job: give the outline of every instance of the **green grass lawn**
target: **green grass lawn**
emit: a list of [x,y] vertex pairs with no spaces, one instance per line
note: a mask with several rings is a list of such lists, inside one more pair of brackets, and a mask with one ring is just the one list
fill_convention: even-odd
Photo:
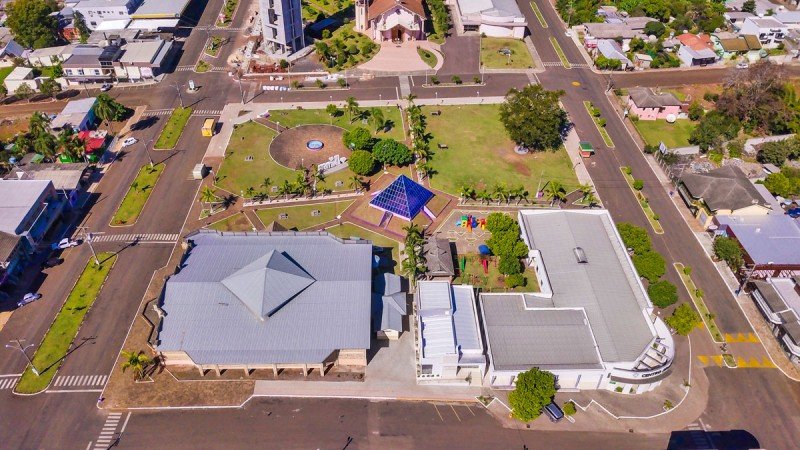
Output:
[[[430,161],[436,173],[431,177],[431,185],[436,188],[457,196],[462,186],[471,186],[478,190],[492,188],[496,183],[510,188],[523,184],[533,197],[537,188],[549,180],[558,180],[570,191],[579,184],[568,155],[563,147],[555,152],[550,151],[518,156],[513,150],[514,144],[508,137],[498,115],[500,105],[436,106],[443,113],[438,116],[430,115],[431,107],[424,108],[428,124],[428,131],[432,134],[431,148],[434,153]],[[447,144],[448,149],[437,149],[439,143]]]
[[688,140],[696,124],[689,120],[678,120],[674,123],[670,124],[664,120],[639,120],[633,123],[646,144],[657,145],[663,141],[668,148],[677,148],[691,145]]
[[[300,206],[280,207],[257,210],[256,214],[265,226],[275,221],[287,229],[295,229],[299,231],[333,220],[353,203],[353,199],[349,201],[331,202]],[[313,210],[320,210],[320,216],[312,216]],[[288,214],[288,219],[282,219],[279,218],[282,213]]]
[[211,224],[209,228],[220,231],[252,231],[253,227],[248,218],[242,213],[237,213],[227,218]]
[[[32,372],[31,367],[27,367],[16,387],[17,392],[30,394],[40,392],[46,388],[54,376],[61,363],[66,356],[83,320],[97,297],[104,282],[116,259],[116,255],[111,253],[100,253],[97,258],[102,262],[100,266],[96,266],[92,257],[88,263],[34,355],[32,360],[40,375],[36,375]],[[44,298],[38,301],[52,301],[52,299]]]
[[201,73],[208,72],[212,67],[209,63],[203,60],[201,60],[197,62],[195,69],[196,73]]
[[4,67],[0,68],[0,83],[4,83],[3,82],[8,75],[13,71],[14,67]]
[[471,284],[486,292],[538,292],[538,286],[535,273],[532,269],[526,268],[523,274],[527,281],[526,286],[521,286],[514,288],[506,288],[504,281],[505,279],[496,266],[497,261],[493,260],[489,261],[488,268],[488,273],[485,272],[481,262],[481,258],[476,254],[463,255],[466,259],[465,271],[460,271],[461,264],[459,255],[458,266],[460,273],[456,280],[463,284]]
[[[324,109],[291,109],[287,110],[271,110],[271,115],[270,120],[278,122],[284,127],[292,127],[305,124],[331,124],[331,117],[326,113]],[[391,125],[386,132],[372,133],[378,138],[392,138],[401,141],[405,139],[400,110],[395,107],[381,107],[384,117]],[[340,108],[340,115],[333,118],[332,124],[348,130],[360,126],[367,128],[373,132],[373,127],[358,120],[351,121],[349,117]],[[361,108],[363,110],[372,108]]]
[[681,263],[674,263],[674,266],[679,275],[695,306],[699,312],[702,320],[706,328],[709,332],[712,338],[715,343],[721,343],[726,342],[713,317],[706,305],[702,297],[697,295],[698,290],[690,275],[687,274],[683,271],[685,266]]
[[540,24],[543,28],[548,28],[548,25],[541,11],[538,6],[535,2],[531,1],[530,4]]
[[123,199],[112,220],[112,225],[131,225],[136,222],[144,207],[162,172],[166,166],[162,163],[156,165],[151,168],[149,164],[143,166]]
[[611,137],[606,128],[599,123],[600,120],[602,120],[602,116],[595,117],[592,113],[593,104],[589,101],[584,101],[583,103],[587,112],[595,123],[596,128],[601,136],[607,148],[614,148],[615,146]]
[[192,109],[188,107],[184,108],[176,108],[170,116],[169,119],[157,140],[154,147],[156,149],[171,149],[175,147],[192,113]]
[[417,50],[419,56],[429,67],[433,68],[436,66],[438,59],[435,53],[432,51],[418,47]]
[[375,233],[358,226],[351,223],[344,223],[344,224],[334,226],[325,230],[330,233],[343,239],[348,239],[352,237],[356,237],[372,241],[374,246],[388,248],[392,248],[392,257],[395,262],[395,273],[399,273],[399,242],[384,236]]
[[[522,40],[507,38],[482,38],[480,56],[483,66],[490,69],[524,69],[533,67],[534,63],[526,45]],[[504,48],[508,48],[512,53],[510,57],[499,52]]]

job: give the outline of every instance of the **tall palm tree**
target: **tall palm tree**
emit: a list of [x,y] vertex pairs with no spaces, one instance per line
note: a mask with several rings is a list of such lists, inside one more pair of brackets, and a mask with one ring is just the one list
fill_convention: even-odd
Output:
[[244,192],[244,196],[247,198],[251,198],[255,197],[255,192],[256,194],[255,188],[251,186],[252,187],[248,187]]
[[59,133],[56,139],[57,148],[65,155],[73,161],[79,160],[83,155],[85,149],[83,141],[77,138],[72,128],[68,127],[64,127]]
[[259,186],[260,187],[264,189],[262,196],[267,200],[271,199],[270,198],[269,194],[272,186],[272,181],[269,177],[265,177]]
[[592,191],[586,196],[584,197],[583,201],[588,204],[588,208],[592,208],[598,205],[599,201],[599,200]]
[[460,190],[460,196],[464,201],[468,199],[474,199],[476,194],[475,189],[469,186],[462,186]]
[[502,202],[507,202],[508,198],[508,192],[504,185],[495,185],[493,188],[492,196],[497,200],[499,205]]
[[405,98],[405,99],[409,104],[413,104],[414,100],[418,97],[415,94],[411,93],[409,93]]
[[53,160],[56,154],[56,143],[54,138],[51,134],[47,133],[43,133],[38,135],[34,137],[33,142],[33,147],[35,152],[41,154],[45,159],[49,160]]
[[122,366],[122,371],[125,372],[128,368],[132,369],[134,376],[134,380],[141,380],[144,376],[146,369],[153,363],[152,359],[145,354],[143,350],[137,352],[121,351],[123,357]]
[[551,206],[557,202],[561,202],[565,201],[566,197],[566,190],[564,186],[558,181],[550,181],[547,185],[544,190],[546,198],[551,201]]
[[313,186],[312,190],[315,195],[317,193],[318,185],[319,184],[324,182],[326,178],[326,176],[324,172],[319,170],[316,165],[315,168],[313,175]]
[[293,194],[295,190],[291,183],[287,180],[284,180],[283,185],[280,186],[278,190],[278,194],[280,195],[284,195],[286,200],[288,201],[289,197],[289,195]]
[[380,108],[371,108],[370,113],[370,124],[374,127],[376,132],[380,131],[385,130],[385,125],[386,121],[383,112]]
[[493,198],[492,193],[486,190],[482,190],[476,194],[477,198],[480,199],[482,205],[485,201],[488,206]]
[[204,207],[207,203],[209,206],[208,211],[213,213],[213,203],[218,199],[216,195],[216,190],[209,186],[205,186],[200,193],[200,201],[204,211],[205,209]]
[[520,199],[524,200],[528,205],[530,203],[529,196],[530,194],[528,190],[525,190],[523,187],[523,190],[520,195]]
[[579,184],[577,188],[578,191],[581,192],[582,196],[582,201],[584,201],[585,202],[588,196],[593,193],[594,190],[592,185],[587,183],[585,184]]
[[358,115],[360,112],[358,103],[354,97],[348,97],[346,100],[345,108],[348,114],[348,118],[351,123],[354,121],[354,116]]
[[120,110],[125,108],[109,95],[104,92],[97,96],[94,108],[94,112],[97,118],[98,118],[107,124],[109,122],[118,118]]
[[349,187],[355,190],[357,194],[363,188],[364,182],[362,178],[356,175],[354,175],[348,180],[349,182]]
[[49,134],[49,126],[51,121],[48,116],[43,113],[39,112],[34,112],[31,116],[29,120],[29,132],[32,137],[37,137],[44,134]]

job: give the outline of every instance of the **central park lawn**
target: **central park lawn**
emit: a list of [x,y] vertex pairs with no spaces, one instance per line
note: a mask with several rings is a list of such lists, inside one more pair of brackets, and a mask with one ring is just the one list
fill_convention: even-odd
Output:
[[139,216],[144,208],[151,193],[165,167],[163,163],[154,165],[151,169],[149,164],[143,165],[122,201],[112,220],[112,225],[131,225],[136,222]]
[[[569,157],[563,147],[556,151],[548,151],[525,155],[517,155],[513,150],[514,144],[507,136],[498,114],[499,105],[471,105],[467,106],[444,106],[435,108],[443,113],[433,117],[430,106],[423,109],[428,121],[428,131],[432,134],[431,149],[434,153],[430,161],[435,173],[431,178],[431,185],[436,188],[458,196],[461,186],[470,186],[476,189],[490,189],[497,184],[511,188],[522,185],[533,195],[537,187],[549,180],[558,180],[570,191],[578,185]],[[446,144],[449,149],[438,149],[438,143]]]
[[668,148],[674,148],[685,147],[691,145],[688,140],[691,133],[695,127],[695,123],[689,120],[681,119],[671,124],[663,120],[637,120],[634,124],[644,141],[648,144],[657,146],[663,141]]
[[[299,231],[333,220],[352,204],[353,200],[348,201],[330,202],[299,206],[285,206],[258,210],[255,212],[264,225],[268,225],[275,221],[287,229],[295,229]],[[284,213],[288,215],[288,219],[279,219],[280,214]],[[320,214],[316,216],[311,215],[314,210],[319,210]]]
[[[280,165],[269,155],[269,146],[276,132],[264,126],[254,122],[247,122],[237,127],[232,134],[224,162],[218,172],[218,180],[215,184],[219,187],[235,195],[239,195],[243,191],[251,187],[258,191],[263,191],[261,184],[265,178],[270,178],[273,186],[282,186],[284,179],[294,183],[296,179],[296,172]],[[326,176],[325,181],[318,184],[318,188],[328,188],[336,191],[349,190],[347,179],[354,175],[348,168]],[[343,181],[344,185],[340,187],[335,186],[336,181]],[[253,161],[245,161],[246,156],[253,156]],[[278,195],[271,191],[267,193],[273,197]]]
[[[400,110],[395,107],[381,107],[385,119],[392,124],[388,132],[374,133],[373,127],[357,120],[351,123],[350,119],[340,107],[340,115],[333,118],[332,124],[348,130],[360,126],[367,128],[378,138],[391,138],[401,141],[405,139]],[[292,109],[290,110],[272,110],[270,120],[280,122],[280,126],[289,127],[306,124],[331,124],[331,117],[322,109]],[[371,108],[362,108],[362,111],[366,109]]]
[[[96,266],[92,257],[85,268],[34,355],[32,360],[34,365],[40,372],[39,377],[33,373],[30,366],[26,368],[16,388],[17,393],[36,393],[45,389],[49,384],[61,363],[66,356],[79,329],[85,316],[93,304],[101,289],[116,259],[115,255],[111,253],[99,253],[98,258],[101,262],[100,266]],[[44,298],[38,301],[53,301],[51,299]]]
[[[481,43],[480,60],[485,68],[494,69],[525,69],[534,66],[532,58],[525,43],[521,40],[509,38],[482,38]],[[508,48],[512,53],[510,57],[499,52],[504,48]]]

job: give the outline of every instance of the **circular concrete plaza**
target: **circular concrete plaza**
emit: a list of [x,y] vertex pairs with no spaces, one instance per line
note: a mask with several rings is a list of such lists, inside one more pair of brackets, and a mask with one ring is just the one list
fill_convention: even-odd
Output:
[[[274,160],[283,166],[292,169],[296,169],[302,165],[308,166],[312,164],[317,165],[326,162],[335,155],[343,157],[349,157],[350,151],[343,145],[343,134],[345,130],[337,126],[323,125],[300,125],[284,131],[274,138],[269,147],[270,154]],[[317,150],[308,149],[307,143],[317,140],[323,142],[323,147]]]

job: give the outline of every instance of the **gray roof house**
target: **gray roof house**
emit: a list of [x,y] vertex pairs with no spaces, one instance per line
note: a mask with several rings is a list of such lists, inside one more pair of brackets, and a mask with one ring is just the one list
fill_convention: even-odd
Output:
[[597,53],[602,54],[605,58],[620,61],[620,70],[626,70],[632,68],[633,64],[623,51],[620,45],[615,41],[611,39],[598,39],[596,45]]
[[708,226],[711,214],[755,214],[766,215],[772,209],[769,204],[745,175],[738,167],[730,165],[705,173],[690,173],[682,176],[678,185],[678,191],[686,204],[696,215],[703,211],[705,218],[701,221]]
[[373,330],[379,339],[398,339],[400,334],[403,330],[403,317],[408,314],[407,309],[407,288],[402,277],[391,273],[377,274],[373,282],[372,307],[372,316]]
[[534,366],[554,372],[561,388],[614,390],[621,386],[625,392],[640,393],[654,389],[667,374],[674,357],[674,345],[669,329],[656,315],[608,212],[603,210],[521,210],[518,216],[523,240],[530,249],[526,264],[536,273],[540,292],[520,293],[480,293],[480,302],[489,358],[487,384],[496,388],[513,389],[517,374]]
[[426,276],[430,278],[435,278],[442,277],[452,279],[455,275],[454,260],[450,242],[448,239],[431,236],[426,241],[423,249],[426,260],[427,269]]
[[717,227],[716,234],[730,237],[736,239],[744,251],[744,260],[751,278],[784,277],[800,276],[800,220],[793,219],[781,210],[764,215],[718,215],[714,217],[714,222]]
[[158,336],[157,350],[164,355],[167,364],[196,366],[203,372],[207,369],[245,369],[270,368],[276,372],[282,368],[319,369],[322,374],[329,365],[366,366],[366,351],[370,346],[370,296],[372,246],[370,241],[341,240],[325,232],[234,233],[202,230],[187,236],[188,249],[179,271],[167,280],[161,301],[162,319]]

